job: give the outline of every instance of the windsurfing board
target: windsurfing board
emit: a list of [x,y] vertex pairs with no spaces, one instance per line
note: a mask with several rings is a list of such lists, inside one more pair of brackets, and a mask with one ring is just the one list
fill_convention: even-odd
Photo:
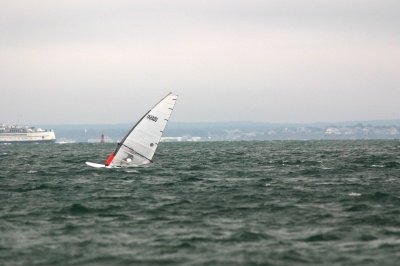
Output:
[[103,164],[94,163],[90,162],[86,162],[86,165],[96,168],[105,168],[107,167]]

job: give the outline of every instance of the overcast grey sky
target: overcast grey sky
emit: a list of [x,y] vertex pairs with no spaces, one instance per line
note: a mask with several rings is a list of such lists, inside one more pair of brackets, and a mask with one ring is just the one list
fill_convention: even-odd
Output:
[[135,121],[156,102],[171,90],[180,96],[173,117],[173,121],[244,121],[277,122],[304,122],[382,119],[400,119],[400,0],[206,0],[202,1],[166,0],[109,0],[38,0],[34,1],[2,0],[0,4],[0,122],[37,123],[115,123]]

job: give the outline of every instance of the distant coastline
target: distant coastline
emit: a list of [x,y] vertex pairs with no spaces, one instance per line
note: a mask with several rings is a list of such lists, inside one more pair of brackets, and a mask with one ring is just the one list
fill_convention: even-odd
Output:
[[[330,123],[329,122],[311,123],[273,123],[251,122],[171,122],[164,134],[164,141],[235,141],[268,140],[308,140],[363,139],[400,139],[400,120],[372,120],[370,121],[357,121]],[[64,143],[87,142],[95,143],[100,141],[101,134],[105,134],[105,141],[112,143],[117,142],[123,137],[127,130],[132,127],[132,123],[122,123],[120,124],[67,124],[61,125],[52,124],[40,125],[53,128],[57,134],[59,142]]]

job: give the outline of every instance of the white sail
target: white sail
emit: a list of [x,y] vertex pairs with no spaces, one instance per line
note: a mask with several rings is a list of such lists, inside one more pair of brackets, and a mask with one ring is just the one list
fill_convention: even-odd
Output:
[[178,96],[171,93],[165,97],[143,116],[118,145],[116,149],[107,160],[105,166],[137,166],[150,163],[151,162],[160,140],[166,125],[171,115]]

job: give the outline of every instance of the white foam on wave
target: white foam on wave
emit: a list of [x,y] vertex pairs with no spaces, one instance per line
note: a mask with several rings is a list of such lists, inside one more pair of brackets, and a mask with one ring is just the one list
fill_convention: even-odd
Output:
[[347,195],[357,197],[363,195],[360,193],[352,192]]
[[382,168],[385,166],[383,165],[377,165],[373,164],[375,165],[371,165],[371,167],[378,168]]
[[139,171],[138,170],[128,169],[124,169],[124,172],[131,173],[139,173]]

